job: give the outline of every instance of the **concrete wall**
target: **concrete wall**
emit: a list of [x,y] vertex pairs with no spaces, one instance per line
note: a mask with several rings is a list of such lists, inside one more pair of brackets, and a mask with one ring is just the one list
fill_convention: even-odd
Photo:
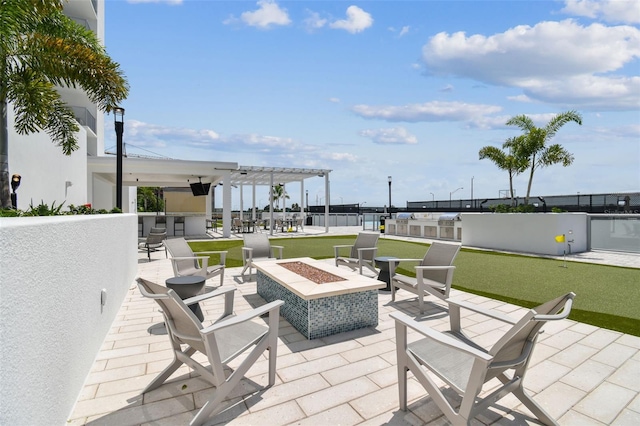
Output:
[[[461,213],[464,232],[462,234],[462,245],[467,246],[509,251],[554,255],[560,255],[571,246],[571,252],[582,252],[587,251],[588,231],[588,215],[583,213]],[[565,234],[567,243],[556,243],[555,236]]]
[[9,165],[9,175],[20,174],[22,178],[20,186],[16,191],[19,210],[27,210],[32,202],[34,206],[44,202],[50,206],[55,202],[56,207],[64,202],[63,210],[68,211],[69,204],[80,205],[86,203],[87,198],[86,131],[82,126],[77,134],[80,148],[69,156],[64,155],[61,148],[52,142],[50,138],[44,133],[38,133],[25,136],[17,133],[13,124],[14,120],[13,107],[8,107]]
[[[135,277],[137,270],[137,220],[134,214],[12,218],[0,218],[0,425],[64,425],[71,412],[96,356]],[[101,305],[101,289],[107,289],[106,305]]]

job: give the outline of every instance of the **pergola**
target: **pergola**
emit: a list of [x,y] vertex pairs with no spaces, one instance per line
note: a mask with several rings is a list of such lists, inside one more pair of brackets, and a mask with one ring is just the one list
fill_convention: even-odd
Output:
[[[196,161],[163,159],[154,159],[126,157],[123,161],[123,170],[122,183],[124,187],[186,187],[195,182],[211,183],[211,187],[222,186],[223,212],[223,236],[228,238],[231,234],[232,188],[250,185],[253,191],[252,203],[254,219],[256,203],[255,190],[257,186],[269,186],[271,195],[274,185],[285,185],[296,182],[300,183],[300,200],[304,200],[304,179],[316,177],[325,177],[325,228],[328,233],[328,214],[330,201],[329,176],[331,170],[294,168],[247,166],[238,166],[237,163],[227,162]],[[88,199],[92,202],[102,195],[94,192],[94,180],[101,181],[112,186],[116,185],[116,158],[109,156],[89,157],[87,162],[89,185]],[[273,197],[270,196],[270,222],[273,223]],[[240,190],[240,211],[243,212],[243,191]],[[211,204],[207,203],[206,216],[211,216]]]
[[[256,211],[256,186],[269,186],[270,223],[274,223],[273,210],[273,187],[276,185],[283,185],[286,189],[286,184],[298,182],[300,185],[300,200],[305,200],[304,180],[309,178],[318,177],[324,177],[325,181],[325,229],[328,233],[328,216],[330,200],[330,193],[329,174],[332,170],[323,169],[286,168],[277,167],[245,166],[239,166],[236,170],[232,171],[230,177],[231,185],[240,187],[240,215],[244,211],[243,186],[248,185],[252,187],[252,219],[255,219]],[[270,227],[270,233],[273,234],[273,227]],[[283,211],[286,211],[286,205],[283,205]],[[223,209],[223,227],[224,225],[224,211]],[[304,204],[302,201],[303,209],[304,211]]]

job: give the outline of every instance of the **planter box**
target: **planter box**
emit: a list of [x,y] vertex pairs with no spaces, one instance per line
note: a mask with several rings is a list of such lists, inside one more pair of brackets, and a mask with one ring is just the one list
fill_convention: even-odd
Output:
[[[527,253],[554,255],[562,255],[566,253],[587,251],[588,231],[588,215],[584,213],[461,213],[464,230],[462,244],[466,246]],[[556,243],[555,236],[565,234],[565,243]]]

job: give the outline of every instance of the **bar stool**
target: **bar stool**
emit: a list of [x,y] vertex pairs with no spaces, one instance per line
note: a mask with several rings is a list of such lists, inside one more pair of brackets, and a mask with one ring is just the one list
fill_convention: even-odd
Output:
[[174,235],[175,237],[177,231],[181,231],[183,236],[185,235],[185,217],[181,216],[176,216],[174,219]]

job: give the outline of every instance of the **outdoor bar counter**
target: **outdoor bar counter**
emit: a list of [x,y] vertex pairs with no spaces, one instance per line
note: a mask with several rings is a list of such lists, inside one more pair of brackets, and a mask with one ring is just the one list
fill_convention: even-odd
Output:
[[[203,213],[177,213],[157,214],[153,212],[147,213],[138,213],[139,221],[139,236],[140,234],[140,218],[142,222],[142,236],[147,236],[152,227],[157,227],[166,228],[168,236],[195,235],[206,235],[206,215]],[[179,223],[179,218],[184,218],[184,223]]]

